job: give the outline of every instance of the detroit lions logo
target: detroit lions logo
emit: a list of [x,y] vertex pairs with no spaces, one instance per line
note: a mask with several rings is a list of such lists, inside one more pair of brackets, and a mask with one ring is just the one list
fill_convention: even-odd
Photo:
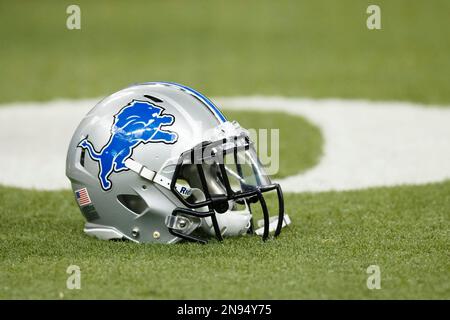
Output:
[[161,143],[172,144],[177,141],[178,135],[174,132],[162,129],[161,127],[170,126],[175,122],[175,117],[170,114],[163,114],[164,109],[149,102],[145,101],[133,100],[116,114],[111,129],[111,135],[107,144],[102,147],[100,151],[96,151],[91,142],[86,138],[80,141],[78,146],[88,152],[89,156],[99,164],[99,172],[98,176],[103,190],[109,190],[112,186],[109,176],[114,172],[121,172],[129,169],[125,166],[125,161],[130,158],[133,152],[134,148],[141,144],[151,143]]

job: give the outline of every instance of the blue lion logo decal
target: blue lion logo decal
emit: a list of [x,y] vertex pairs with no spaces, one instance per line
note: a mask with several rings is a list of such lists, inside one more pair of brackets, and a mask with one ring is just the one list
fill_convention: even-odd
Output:
[[122,108],[114,117],[114,121],[111,130],[111,135],[109,141],[97,152],[91,142],[86,138],[80,141],[77,146],[88,152],[89,156],[99,164],[99,172],[98,176],[103,190],[109,190],[112,186],[109,176],[114,172],[121,172],[129,169],[125,166],[125,161],[131,157],[134,149],[139,145],[151,142],[156,143],[160,142],[168,144],[172,144],[177,141],[178,135],[174,132],[161,129],[165,126],[170,126],[175,122],[175,117],[170,114],[163,114],[164,109],[151,103],[146,101],[132,100],[129,104]]

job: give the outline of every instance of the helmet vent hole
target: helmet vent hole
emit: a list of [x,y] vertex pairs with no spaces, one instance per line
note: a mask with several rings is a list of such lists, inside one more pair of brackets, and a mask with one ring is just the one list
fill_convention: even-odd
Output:
[[[80,164],[83,168],[85,165],[85,159],[86,149],[82,148],[81,154],[80,157]],[[89,135],[86,135],[85,139],[88,139]]]
[[120,203],[129,210],[138,215],[143,213],[144,211],[148,209],[148,207],[146,203],[140,196],[134,195],[120,195],[116,197]]
[[150,100],[151,100],[156,103],[161,103],[164,101],[156,97],[148,95],[144,95],[144,97]]
[[86,153],[85,149],[82,149],[80,157],[80,164],[83,168],[85,164],[85,153]]

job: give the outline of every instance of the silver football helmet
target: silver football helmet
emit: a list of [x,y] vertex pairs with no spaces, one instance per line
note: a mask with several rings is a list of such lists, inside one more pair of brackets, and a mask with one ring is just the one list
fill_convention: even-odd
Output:
[[[206,243],[208,236],[215,236],[220,240],[225,236],[230,236],[255,233],[267,239],[271,230],[276,237],[290,221],[284,213],[283,195],[280,186],[272,183],[260,164],[248,132],[236,122],[229,122],[215,105],[207,98],[193,89],[175,83],[151,82],[131,86],[113,94],[99,102],[83,119],[74,134],[69,146],[66,164],[66,175],[70,179],[75,197],[86,222],[84,230],[87,234],[103,239],[127,239],[137,242],[173,243],[182,239]],[[270,219],[263,192],[274,191],[278,199],[278,214]],[[260,204],[263,217],[258,224],[259,228],[254,229],[251,206],[256,203]]]

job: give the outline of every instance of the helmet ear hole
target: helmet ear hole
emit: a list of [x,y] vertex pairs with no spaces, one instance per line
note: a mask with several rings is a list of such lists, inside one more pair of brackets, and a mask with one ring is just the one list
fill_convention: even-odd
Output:
[[123,194],[117,196],[118,201],[125,207],[129,210],[138,215],[142,214],[144,212],[148,209],[148,205],[147,204],[140,196],[136,195]]

